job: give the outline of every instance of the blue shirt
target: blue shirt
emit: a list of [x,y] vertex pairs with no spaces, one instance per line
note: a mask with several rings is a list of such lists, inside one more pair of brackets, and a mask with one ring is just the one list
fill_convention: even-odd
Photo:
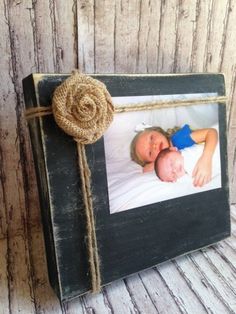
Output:
[[194,140],[192,139],[190,135],[192,131],[191,130],[188,124],[185,125],[170,137],[172,144],[179,149],[183,149],[183,148],[192,146],[192,145],[196,144]]

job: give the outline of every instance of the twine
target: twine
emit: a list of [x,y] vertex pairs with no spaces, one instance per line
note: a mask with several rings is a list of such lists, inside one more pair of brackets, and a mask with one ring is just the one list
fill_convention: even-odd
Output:
[[81,172],[81,178],[83,197],[85,207],[87,224],[87,244],[89,260],[91,277],[92,281],[92,292],[95,293],[100,291],[101,287],[101,279],[99,258],[95,228],[95,222],[93,212],[93,206],[90,179],[90,175],[91,175],[89,167],[87,161],[85,149],[85,145],[81,144],[77,142],[78,157],[79,168]]
[[[214,103],[220,103],[218,104],[226,103],[228,97],[224,96],[219,96],[215,97],[211,97],[191,99],[176,100],[162,101],[158,100],[152,101],[140,102],[136,104],[132,103],[124,105],[126,106],[114,105],[114,113],[120,113],[136,111],[149,110],[157,109],[162,108],[182,106],[189,106],[198,104],[202,105]],[[43,107],[39,106],[39,107],[30,108],[25,111],[25,116],[27,120],[34,118],[52,114],[52,106]]]
[[84,144],[90,144],[96,142],[104,133],[112,121],[114,112],[117,113],[156,109],[161,108],[181,106],[187,106],[197,104],[220,103],[225,103],[227,99],[225,96],[200,98],[201,99],[192,99],[161,101],[160,100],[154,101],[142,102],[134,104],[128,104],[124,106],[113,106],[111,97],[105,86],[102,82],[80,73],[75,70],[70,77],[57,87],[53,95],[52,106],[30,108],[25,111],[26,120],[53,114],[56,122],[65,132],[73,137],[77,144],[78,158],[78,163],[80,171],[84,204],[85,208],[87,231],[87,245],[89,260],[92,288],[92,292],[99,292],[101,288],[101,279],[99,258],[95,227],[95,223],[91,188],[90,171],[87,160]]
[[78,164],[80,171],[83,198],[85,209],[86,218],[88,258],[91,278],[92,292],[99,292],[101,288],[101,279],[99,259],[96,235],[92,196],[91,193],[90,170],[87,161],[84,144],[91,144],[97,141],[104,133],[112,121],[114,109],[111,97],[104,84],[101,82],[78,72],[79,71],[73,71],[71,76],[60,85],[56,89],[54,93],[51,107],[45,107],[31,108],[25,111],[27,119],[44,116],[53,113],[56,122],[65,132],[73,137],[77,144],[78,158]]
[[[101,137],[112,121],[114,108],[113,107],[111,97],[103,83],[90,77],[80,73],[75,70],[70,77],[57,87],[53,95],[52,106],[52,110],[56,123],[68,134],[72,136],[77,143],[78,160],[81,178],[83,199],[85,207],[87,234],[87,240],[88,258],[89,262],[92,287],[92,293],[99,292],[101,288],[101,277],[97,243],[91,191],[90,172],[86,156],[84,145],[93,143]],[[48,113],[47,107],[46,109],[40,112],[44,115]]]

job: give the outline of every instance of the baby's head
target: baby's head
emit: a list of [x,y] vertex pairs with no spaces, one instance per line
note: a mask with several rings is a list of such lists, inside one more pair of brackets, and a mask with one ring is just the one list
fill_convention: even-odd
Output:
[[154,162],[156,158],[160,151],[164,149],[169,147],[169,142],[168,135],[162,128],[158,127],[149,127],[151,128],[146,128],[145,130],[138,133],[137,134],[134,138],[131,143],[131,159],[142,166],[145,166],[145,164]]
[[170,147],[161,151],[158,155],[155,162],[155,170],[157,175],[162,181],[169,182],[176,182],[178,178],[182,177],[185,173],[184,164],[184,159],[182,155],[179,150],[175,147]]

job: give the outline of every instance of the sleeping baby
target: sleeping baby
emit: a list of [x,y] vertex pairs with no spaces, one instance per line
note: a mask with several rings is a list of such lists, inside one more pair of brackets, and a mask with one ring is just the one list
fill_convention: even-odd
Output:
[[[161,151],[156,159],[155,164],[155,171],[157,175],[162,181],[167,182],[176,182],[180,178],[187,174],[192,177],[194,174],[194,168],[196,163],[204,148],[204,145],[197,144],[192,147],[186,148],[180,151],[175,147],[170,147],[165,149]],[[220,164],[219,145],[218,143],[213,156],[212,163],[212,176],[207,181],[201,182],[201,186],[205,185],[210,181],[212,177],[220,173]]]

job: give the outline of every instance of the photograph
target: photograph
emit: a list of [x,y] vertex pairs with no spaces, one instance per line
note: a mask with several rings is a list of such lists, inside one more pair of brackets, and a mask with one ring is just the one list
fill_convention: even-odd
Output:
[[[218,104],[201,104],[187,105],[172,105],[168,107],[148,110],[140,110],[129,112],[116,113],[113,122],[104,135],[105,154],[108,188],[110,215],[111,214],[188,195],[214,189],[221,188],[221,174],[219,128]],[[113,101],[116,106],[128,106],[133,104],[181,100],[188,99],[197,99],[216,96],[211,93],[205,94],[161,95],[125,97],[113,97]]]

